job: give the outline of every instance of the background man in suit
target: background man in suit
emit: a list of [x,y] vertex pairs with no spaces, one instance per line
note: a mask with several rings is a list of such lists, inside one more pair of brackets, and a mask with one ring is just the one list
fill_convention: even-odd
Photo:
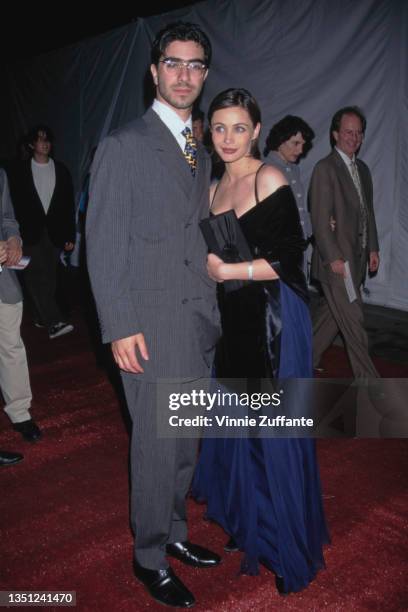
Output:
[[[378,241],[373,205],[373,191],[370,171],[364,162],[356,159],[366,129],[366,120],[359,107],[345,107],[336,112],[332,120],[330,131],[333,150],[328,156],[317,163],[312,174],[309,197],[315,246],[312,261],[312,276],[320,281],[324,296],[320,301],[314,317],[314,366],[318,366],[323,353],[330,346],[339,331],[342,335],[355,378],[378,377],[377,372],[368,354],[368,340],[364,325],[360,288],[366,273],[367,263],[371,273],[376,272],[379,266]],[[345,262],[349,263],[351,276],[358,298],[350,303],[344,284]],[[333,230],[332,219],[335,223]]]
[[[194,597],[168,566],[166,554],[197,567],[210,567],[220,562],[217,555],[187,540],[185,499],[193,473],[197,449],[197,439],[157,438],[157,409],[168,412],[168,405],[157,405],[156,397],[161,378],[195,381],[208,376],[219,331],[219,324],[214,284],[206,274],[206,248],[198,227],[199,220],[208,215],[208,199],[210,164],[206,151],[191,138],[191,109],[202,88],[210,64],[211,48],[208,38],[196,25],[178,22],[159,33],[153,45],[151,71],[156,89],[156,100],[143,117],[114,132],[99,145],[92,168],[86,235],[89,271],[99,315],[103,340],[111,343],[114,358],[120,369],[133,426],[131,445],[131,518],[135,536],[135,574],[154,598],[167,605],[189,607],[194,604]],[[180,384],[174,384],[173,391],[180,392]]]
[[36,311],[37,325],[47,327],[50,339],[73,331],[73,326],[65,322],[56,301],[57,269],[61,250],[70,251],[74,248],[75,232],[75,220],[73,186],[71,177],[67,169],[61,162],[55,161],[50,157],[53,138],[51,130],[46,125],[38,125],[30,132],[28,140],[32,158],[17,165],[10,175],[10,189],[16,216],[24,243],[24,253],[32,258],[24,274],[25,285]]
[[[21,290],[14,271],[7,268],[18,263],[22,255],[22,244],[17,223],[14,216],[8,185],[7,177],[5,171],[0,168],[0,318],[0,387],[6,404],[4,409],[11,421],[14,429],[20,433],[26,441],[35,442],[41,437],[41,431],[31,417],[30,410],[32,398],[29,377],[26,353],[20,333],[23,306]],[[0,465],[5,465],[16,462],[9,453],[1,453]]]

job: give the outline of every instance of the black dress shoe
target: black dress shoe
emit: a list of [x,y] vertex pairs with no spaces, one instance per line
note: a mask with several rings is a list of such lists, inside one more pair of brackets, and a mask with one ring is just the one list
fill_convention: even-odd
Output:
[[14,464],[19,462],[23,459],[23,455],[19,453],[4,451],[0,450],[0,466],[5,466]]
[[201,546],[185,541],[186,542],[171,543],[166,546],[166,553],[171,556],[190,566],[202,568],[213,567],[220,563],[221,559],[217,554]]
[[227,542],[224,547],[224,550],[229,553],[236,552],[240,551],[239,550],[239,548],[234,538],[232,537],[230,537],[230,538]]
[[187,608],[194,606],[195,600],[193,595],[176,575],[170,567],[166,569],[156,570],[147,569],[142,566],[135,560],[134,565],[135,576],[144,585],[151,596],[157,601],[165,605],[174,607]]
[[24,440],[30,442],[35,442],[39,440],[42,436],[41,430],[39,428],[33,420],[31,419],[18,423],[13,423],[13,429],[21,434]]

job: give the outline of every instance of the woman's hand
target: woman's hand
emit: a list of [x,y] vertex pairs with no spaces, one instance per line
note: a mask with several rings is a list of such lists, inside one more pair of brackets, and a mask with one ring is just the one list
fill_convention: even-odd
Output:
[[223,274],[224,270],[223,269],[225,265],[223,261],[219,257],[214,254],[210,253],[207,258],[207,271],[210,278],[218,283],[222,282],[226,279]]

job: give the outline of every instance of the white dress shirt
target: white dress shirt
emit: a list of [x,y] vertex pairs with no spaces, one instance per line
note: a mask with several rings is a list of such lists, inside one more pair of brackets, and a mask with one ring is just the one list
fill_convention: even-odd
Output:
[[172,108],[156,99],[153,102],[152,108],[171,132],[177,141],[182,151],[184,152],[186,141],[185,137],[181,133],[187,126],[192,132],[192,121],[191,114],[185,123]]
[[347,167],[349,171],[352,177],[351,164],[356,161],[355,155],[353,154],[352,158],[351,158],[341,150],[337,147],[335,147],[336,150],[339,154],[343,160]]

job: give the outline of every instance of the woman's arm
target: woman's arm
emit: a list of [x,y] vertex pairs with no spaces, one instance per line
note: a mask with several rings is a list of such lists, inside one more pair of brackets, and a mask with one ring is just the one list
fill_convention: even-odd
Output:
[[[220,258],[213,254],[209,254],[207,261],[207,269],[210,277],[217,282],[222,282],[226,280],[256,280],[260,281],[275,280],[279,278],[279,276],[268,261],[262,258],[251,261],[236,263],[224,263]],[[283,174],[276,168],[266,164],[259,172],[257,182],[258,194],[260,201],[266,198],[284,185],[288,184]]]
[[276,280],[280,277],[265,259],[258,259],[251,262],[229,263],[225,263],[217,256],[213,254],[209,254],[207,260],[207,270],[210,278],[217,282],[222,282],[226,280],[253,280],[257,281]]

